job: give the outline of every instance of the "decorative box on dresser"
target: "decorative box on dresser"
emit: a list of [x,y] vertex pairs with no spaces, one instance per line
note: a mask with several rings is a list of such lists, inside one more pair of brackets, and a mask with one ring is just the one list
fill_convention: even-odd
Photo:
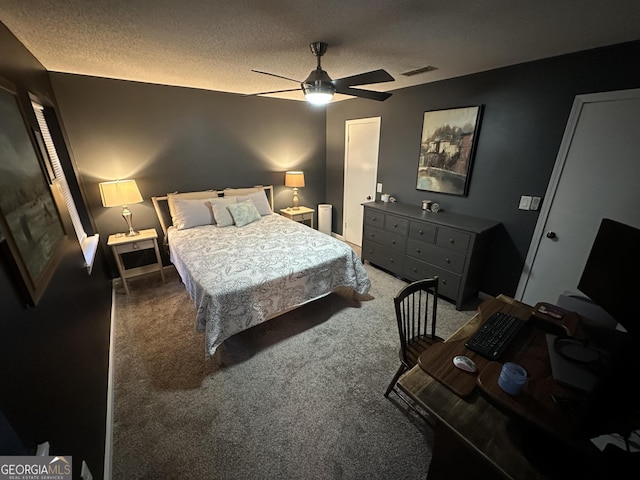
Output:
[[439,287],[439,294],[455,302],[457,310],[461,309],[464,301],[470,296],[478,292],[481,273],[486,251],[491,241],[492,233],[499,223],[491,220],[443,211],[436,213],[424,210],[418,206],[396,203],[369,202],[364,204],[362,259],[380,267],[409,281],[438,276],[440,280]]

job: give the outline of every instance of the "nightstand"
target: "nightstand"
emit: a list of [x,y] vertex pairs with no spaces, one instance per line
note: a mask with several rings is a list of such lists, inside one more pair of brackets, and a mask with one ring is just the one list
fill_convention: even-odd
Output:
[[280,209],[281,216],[282,215],[289,219],[300,223],[304,223],[308,225],[312,228],[314,228],[314,216],[315,210],[301,205],[298,209],[290,208]]
[[[109,236],[107,245],[111,247],[113,252],[126,294],[129,295],[129,289],[127,283],[127,279],[148,273],[159,271],[164,284],[165,280],[162,263],[157,241],[157,231],[154,229],[139,230],[139,235],[133,236],[127,236],[123,234],[114,234]],[[126,253],[137,251],[154,249],[156,262],[142,266],[126,269],[122,260],[122,255]]]

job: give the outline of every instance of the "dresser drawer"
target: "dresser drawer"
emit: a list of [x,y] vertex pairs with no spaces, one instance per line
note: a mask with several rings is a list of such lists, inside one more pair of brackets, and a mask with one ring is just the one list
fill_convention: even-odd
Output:
[[365,208],[364,213],[364,224],[367,225],[377,226],[379,228],[384,228],[384,214],[375,211],[370,209]]
[[363,233],[363,240],[365,239],[379,244],[382,246],[404,253],[405,247],[405,238],[399,235],[373,227],[365,225]]
[[441,247],[465,253],[467,252],[471,239],[471,235],[469,233],[444,227],[439,227],[436,238],[436,244]]
[[466,256],[456,252],[409,239],[407,243],[406,254],[426,262],[445,269],[457,274],[462,274],[465,266]]
[[411,221],[409,229],[409,238],[427,243],[434,243],[436,236],[436,225],[424,222]]
[[461,276],[455,274],[422,261],[410,259],[406,259],[404,267],[404,276],[412,281],[439,276],[439,294],[445,297],[453,300],[457,300],[461,283]]
[[403,236],[403,237],[407,235],[408,230],[409,226],[409,220],[404,218],[392,215],[386,214],[384,222],[384,230],[395,233]]
[[403,263],[404,253],[399,251],[384,247],[371,241],[363,240],[362,253],[363,258],[374,264],[391,271],[395,273],[401,274],[403,270]]

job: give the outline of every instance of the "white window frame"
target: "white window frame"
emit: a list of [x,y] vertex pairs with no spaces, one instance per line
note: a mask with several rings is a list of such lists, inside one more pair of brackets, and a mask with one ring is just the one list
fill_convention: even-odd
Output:
[[44,107],[32,99],[32,104],[49,157],[50,163],[55,176],[53,183],[58,189],[64,200],[70,215],[75,232],[85,260],[85,266],[89,274],[91,273],[99,242],[99,234],[88,236],[83,227],[75,202],[68,184],[44,115]]

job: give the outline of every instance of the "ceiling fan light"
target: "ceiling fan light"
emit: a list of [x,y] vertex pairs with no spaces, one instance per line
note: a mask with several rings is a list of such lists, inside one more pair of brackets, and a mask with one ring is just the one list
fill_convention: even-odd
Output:
[[302,89],[307,101],[315,105],[325,105],[331,101],[335,92],[335,87],[332,83],[324,81],[317,81],[310,83],[306,82],[302,84]]
[[310,103],[316,105],[325,105],[331,101],[333,97],[333,93],[323,92],[310,92],[305,94],[305,99]]

